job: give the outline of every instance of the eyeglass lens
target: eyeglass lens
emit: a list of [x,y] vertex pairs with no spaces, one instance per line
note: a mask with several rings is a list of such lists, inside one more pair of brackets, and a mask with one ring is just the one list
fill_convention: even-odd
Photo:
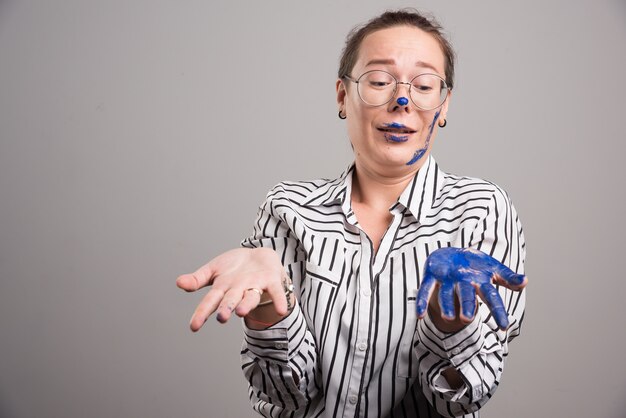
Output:
[[[396,79],[390,74],[384,71],[374,70],[364,74],[359,78],[357,86],[358,92],[362,100],[367,104],[375,106],[382,105],[390,101],[394,97],[396,88]],[[416,77],[411,81],[410,94],[410,98],[417,107],[424,110],[430,110],[439,107],[445,100],[448,90],[444,80],[433,74],[423,74]]]

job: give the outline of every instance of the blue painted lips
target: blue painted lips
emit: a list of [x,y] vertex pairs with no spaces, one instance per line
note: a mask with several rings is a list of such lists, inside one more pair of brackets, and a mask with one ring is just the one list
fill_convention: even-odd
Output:
[[[388,141],[399,143],[408,141],[409,135],[402,132],[384,132],[384,138]],[[397,130],[401,131],[402,130],[407,131],[410,133],[414,133],[414,131],[405,125],[401,123],[396,122],[387,123],[383,124],[384,127],[391,130]]]

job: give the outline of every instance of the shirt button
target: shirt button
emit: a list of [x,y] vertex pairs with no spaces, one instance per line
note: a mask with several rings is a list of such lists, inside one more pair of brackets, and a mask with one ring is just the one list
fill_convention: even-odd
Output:
[[276,349],[283,349],[285,348],[285,344],[283,343],[276,343],[275,346]]
[[461,350],[458,348],[456,348],[452,350],[452,354],[454,355],[458,355],[459,354]]
[[364,297],[369,297],[371,294],[371,290],[369,289],[363,289],[362,292],[361,292]]
[[358,345],[358,349],[361,351],[365,351],[367,348],[367,344],[365,343],[361,343]]
[[355,395],[351,395],[349,398],[349,402],[352,404],[356,404],[358,400],[357,396]]

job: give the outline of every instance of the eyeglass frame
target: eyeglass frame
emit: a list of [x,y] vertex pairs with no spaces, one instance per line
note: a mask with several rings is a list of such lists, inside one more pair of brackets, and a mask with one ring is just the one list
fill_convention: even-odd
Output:
[[[370,70],[363,73],[356,79],[349,75],[345,75],[342,77],[356,84],[357,84],[357,92],[361,101],[369,106],[376,107],[384,106],[393,100],[398,90],[398,85],[401,84],[408,85],[408,95],[412,103],[419,109],[425,111],[433,110],[443,105],[451,92],[452,88],[448,87],[444,78],[434,73],[425,73],[419,74],[414,77],[408,82],[401,82],[392,74],[386,71],[374,69],[375,70]],[[383,72],[391,76],[395,80],[396,84],[389,100],[379,105],[374,105],[366,102],[362,97],[358,87],[361,79],[364,76],[374,71]],[[417,78],[424,75],[430,75],[435,76],[443,82],[447,93],[439,105],[429,109],[424,109],[416,104],[411,95],[412,82]]]

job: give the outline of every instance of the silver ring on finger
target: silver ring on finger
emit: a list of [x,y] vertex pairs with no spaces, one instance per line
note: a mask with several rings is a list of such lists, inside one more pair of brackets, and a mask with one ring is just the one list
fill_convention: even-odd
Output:
[[245,290],[248,291],[253,291],[259,294],[259,296],[260,298],[263,294],[264,293],[263,290],[256,288],[249,288]]

